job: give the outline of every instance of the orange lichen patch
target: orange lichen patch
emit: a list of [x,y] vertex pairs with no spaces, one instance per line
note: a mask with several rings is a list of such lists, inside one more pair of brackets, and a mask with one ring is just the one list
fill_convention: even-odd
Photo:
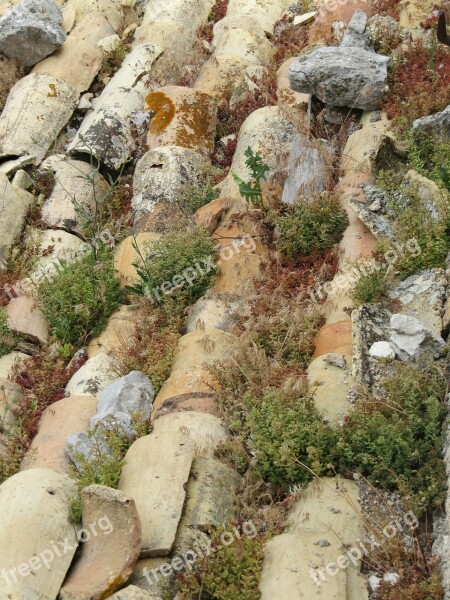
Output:
[[46,95],[49,97],[58,97],[58,94],[56,89],[56,85],[54,84],[49,84],[49,87],[51,91]]
[[216,114],[213,108],[213,102],[212,97],[204,93],[197,92],[192,97],[184,98],[178,109],[178,123],[175,133],[175,144],[183,147],[193,149],[203,146],[209,146],[208,150],[212,152],[214,147],[213,140],[211,133],[211,125],[215,120]]
[[165,130],[175,117],[176,109],[174,104],[171,99],[162,92],[151,92],[146,96],[145,101],[146,109],[154,111],[154,116],[151,121],[149,128],[149,133],[158,134]]

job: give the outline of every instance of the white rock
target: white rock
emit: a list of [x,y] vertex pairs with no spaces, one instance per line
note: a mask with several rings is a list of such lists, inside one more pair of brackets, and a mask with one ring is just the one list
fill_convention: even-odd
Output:
[[369,350],[369,354],[374,358],[380,359],[387,358],[395,358],[395,353],[388,341],[380,341],[372,344]]
[[101,49],[106,53],[112,52],[120,46],[121,42],[121,38],[117,34],[113,34],[102,39],[97,43],[97,47]]
[[313,21],[317,14],[317,10],[313,12],[309,12],[302,15],[298,15],[294,17],[293,24],[296,25],[305,24],[309,23]]
[[431,330],[424,326],[422,322],[410,316],[399,314],[393,314],[390,320],[390,326],[393,331],[389,341],[396,354],[399,359],[404,361],[411,360],[415,361],[425,354],[438,358],[445,345],[445,341]]
[[375,591],[378,589],[382,580],[383,579],[375,575],[370,575],[368,579],[369,585],[372,590]]

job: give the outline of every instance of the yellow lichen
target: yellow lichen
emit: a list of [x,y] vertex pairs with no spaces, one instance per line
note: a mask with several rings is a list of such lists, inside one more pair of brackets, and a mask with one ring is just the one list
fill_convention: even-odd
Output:
[[172,121],[175,115],[176,109],[174,104],[171,99],[162,92],[150,92],[145,99],[146,109],[155,112],[149,127],[149,133],[158,134],[165,130]]

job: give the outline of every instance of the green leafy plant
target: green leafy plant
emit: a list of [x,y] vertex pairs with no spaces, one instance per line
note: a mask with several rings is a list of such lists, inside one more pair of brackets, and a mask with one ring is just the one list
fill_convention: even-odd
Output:
[[299,257],[308,255],[316,251],[322,251],[332,247],[340,241],[343,233],[348,224],[348,218],[345,210],[340,207],[338,200],[325,194],[313,203],[299,202],[295,205],[284,208],[282,214],[272,214],[271,221],[275,226],[278,233],[278,250],[289,259],[294,260]]
[[15,335],[11,332],[7,324],[7,313],[5,307],[0,307],[0,357],[5,355],[12,351],[17,343],[17,339]]
[[445,374],[437,367],[416,368],[407,364],[395,363],[394,374],[383,381],[386,397],[358,402],[346,420],[341,436],[334,449],[334,463],[342,470],[356,471],[367,477],[373,484],[391,490],[400,490],[417,516],[431,509],[442,508],[445,494],[445,467],[442,456],[442,428],[446,414],[445,396],[446,390]]
[[215,247],[214,242],[209,233],[202,228],[198,227],[191,230],[167,234],[159,240],[148,245],[142,253],[137,244],[133,245],[140,258],[139,262],[133,263],[140,281],[126,288],[128,292],[149,297],[152,302],[156,301],[176,314],[183,310],[187,304],[194,302],[203,295],[213,282],[217,272],[217,267],[214,263]]
[[262,194],[261,181],[266,181],[266,174],[270,169],[268,165],[264,163],[261,156],[254,153],[251,147],[248,147],[245,152],[246,158],[247,156],[246,165],[251,172],[252,178],[251,182],[246,182],[236,174],[232,174],[234,179],[239,186],[240,195],[249,203],[254,203],[258,205],[262,205]]
[[214,181],[221,170],[210,168],[204,168],[199,174],[197,182],[196,182],[184,187],[178,203],[183,210],[187,210],[188,214],[194,214],[197,210],[220,197],[220,191],[214,187]]
[[226,547],[221,542],[220,537],[223,533],[231,531],[234,524],[230,524],[229,529],[225,526],[219,529],[212,535],[211,544],[213,551],[207,556],[198,560],[193,571],[188,573],[179,575],[177,589],[182,599],[187,600],[194,598],[201,600],[256,600],[260,598],[259,582],[264,558],[264,546],[269,536],[265,534],[251,538],[244,535]]
[[305,396],[287,399],[282,393],[272,392],[259,399],[247,398],[243,400],[249,408],[245,426],[248,430],[248,443],[256,455],[257,461],[257,470],[266,481],[285,489],[292,484],[301,484],[310,480],[312,471],[318,475],[326,474],[332,451],[338,439],[338,432],[324,422],[315,405],[311,396]]
[[367,303],[379,302],[386,294],[388,287],[386,279],[386,273],[384,268],[378,264],[378,269],[363,271],[353,285],[351,291],[352,298],[356,306]]
[[[133,418],[136,434],[130,438],[119,424],[112,418],[97,425],[95,429],[88,433],[88,437],[94,441],[92,455],[88,460],[81,452],[73,454],[77,464],[72,466],[72,477],[76,482],[80,491],[85,487],[95,484],[102,485],[116,489],[119,483],[121,473],[124,463],[126,452],[135,440],[150,433],[151,429],[151,422],[143,419],[137,413]],[[72,522],[77,523],[81,521],[81,505],[79,499],[71,505],[70,514]]]
[[50,324],[52,334],[61,341],[76,346],[85,343],[87,339],[101,332],[111,314],[119,305],[123,295],[120,286],[113,264],[113,257],[111,251],[104,247],[99,250],[98,260],[92,252],[75,263],[69,264],[63,263],[62,267],[52,279],[41,284],[38,290],[38,302]]

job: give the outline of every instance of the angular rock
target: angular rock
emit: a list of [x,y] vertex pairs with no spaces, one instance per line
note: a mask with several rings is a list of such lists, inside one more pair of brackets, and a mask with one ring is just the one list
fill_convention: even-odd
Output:
[[68,458],[73,465],[79,470],[83,469],[88,463],[97,462],[102,458],[112,458],[113,454],[111,449],[102,433],[84,432],[79,431],[74,433],[70,433],[65,440],[65,451]]
[[53,174],[55,182],[54,188],[42,207],[42,220],[48,227],[57,227],[76,232],[81,230],[81,225],[94,214],[96,202],[106,202],[110,187],[104,178],[92,165],[80,160],[73,160],[61,155],[52,155],[42,163],[41,170]]
[[282,200],[284,203],[293,204],[298,200],[309,202],[314,201],[326,188],[327,182],[329,177],[331,164],[331,157],[325,146],[318,141],[313,142],[305,134],[297,133],[293,142],[288,165],[288,176],[284,186]]
[[393,332],[389,339],[389,341],[397,356],[400,360],[405,361],[411,360],[416,361],[423,355],[431,356],[433,358],[438,358],[445,347],[445,343],[443,339],[425,326],[421,321],[410,316],[399,314],[393,314],[390,320],[390,326]]
[[[11,168],[30,163],[39,164],[45,156],[51,145],[70,118],[78,103],[79,92],[60,78],[52,76],[33,73],[21,79],[11,90],[0,118],[0,159],[10,158]],[[6,173],[10,168],[8,163],[4,163],[1,168]]]
[[141,557],[167,555],[172,550],[186,495],[185,487],[188,480],[196,447],[187,434],[174,430],[169,433],[155,431],[151,434],[136,440],[127,453],[119,484],[120,489],[135,500],[142,527],[142,540]]
[[49,323],[40,309],[36,306],[34,298],[27,296],[21,296],[11,300],[7,306],[8,324],[9,329],[15,333],[26,337],[41,344],[45,344],[49,336]]
[[114,592],[127,582],[139,557],[142,539],[140,522],[134,500],[118,490],[99,485],[91,485],[83,489],[81,493],[82,515],[82,530],[79,534],[80,539],[89,538],[83,543],[81,553],[72,565],[59,595],[59,600],[102,600]]
[[353,311],[352,316],[353,360],[353,364],[352,373],[355,381],[367,384],[371,384],[379,374],[380,370],[380,364],[370,356],[370,349],[375,342],[384,341],[388,340],[391,332],[389,323],[391,315],[388,311],[376,305],[366,304]]
[[116,380],[106,386],[101,395],[99,400],[96,414],[91,419],[89,428],[93,429],[100,423],[105,420],[111,419],[120,425],[121,429],[130,437],[135,433],[135,428],[132,419],[138,415],[145,420],[150,418],[155,392],[152,383],[148,377],[139,371],[132,371],[127,375]]
[[390,298],[397,300],[401,303],[402,309],[402,313],[420,320],[424,325],[433,331],[436,335],[441,336],[443,327],[442,318],[446,296],[447,284],[447,280],[443,269],[431,269],[412,275],[403,281],[389,294]]
[[26,191],[11,185],[6,175],[0,172],[0,269],[2,259],[6,258],[12,248],[19,239],[24,227],[26,217],[33,201],[33,196]]
[[369,351],[370,356],[378,359],[395,358],[395,353],[388,341],[380,341],[378,342],[374,342],[370,348]]
[[21,470],[40,468],[45,468],[62,473],[71,474],[71,464],[66,453],[66,440],[72,433],[88,430],[90,418],[96,413],[97,399],[93,397],[84,396],[65,398],[53,404],[45,410],[40,420],[38,432],[33,439],[30,449],[21,464]]
[[355,200],[349,200],[348,205],[353,209],[360,219],[372,233],[376,239],[385,238],[392,240],[396,240],[396,233],[394,228],[390,221],[385,216],[378,214],[371,209],[370,207],[363,203]]
[[32,66],[50,54],[65,42],[66,34],[60,26],[63,19],[61,9],[51,0],[24,0],[10,12],[0,17],[0,51],[7,56],[21,61],[26,66]]
[[347,27],[340,45],[342,47],[358,47],[369,51],[373,50],[370,43],[368,32],[366,32],[367,22],[368,24],[368,18],[366,13],[359,8],[354,14]]
[[207,156],[214,151],[214,138],[217,113],[217,104],[211,96],[202,92],[186,87],[174,86],[168,86],[149,93],[145,100],[147,109],[151,110],[153,114],[148,131],[147,142],[150,150],[165,146],[176,146],[189,149]]
[[300,107],[305,108],[308,106],[310,99],[310,95],[293,91],[290,86],[289,77],[289,69],[297,57],[291,57],[284,62],[279,68],[277,72],[277,95],[280,103],[289,107]]
[[117,378],[118,370],[118,366],[115,360],[104,353],[100,353],[90,359],[72,376],[65,389],[66,396],[96,396],[100,394],[108,384],[112,383]]
[[[0,487],[0,509],[2,516],[0,523],[0,547],[8,550],[0,552],[0,572],[3,576],[2,589],[9,590],[5,575],[15,568],[15,578],[19,568],[23,573],[19,580],[39,597],[39,593],[46,599],[55,600],[68,570],[78,545],[76,531],[69,519],[69,510],[72,502],[78,498],[76,483],[65,475],[46,469],[31,469],[19,473],[6,480]],[[14,578],[9,576],[10,587],[14,586]]]
[[428,134],[434,134],[447,139],[450,139],[450,104],[441,112],[436,113],[432,115],[417,119],[413,123],[413,131],[419,131]]
[[136,166],[133,183],[134,196],[132,200],[132,207],[136,220],[148,213],[152,212],[159,203],[176,203],[179,198],[183,187],[194,184],[205,160],[202,155],[189,149],[172,146],[164,146],[150,151],[142,157]]
[[98,12],[92,12],[84,17],[82,21],[77,24],[61,48],[51,56],[42,61],[34,67],[33,72],[43,74],[60,77],[81,93],[89,89],[103,62],[104,54],[97,44],[100,40],[114,32],[106,17]]
[[291,86],[295,91],[313,94],[326,104],[333,106],[345,106],[351,108],[358,108],[365,111],[376,110],[381,104],[387,83],[387,68],[390,58],[356,47],[320,47],[309,54],[301,55],[289,69]]

